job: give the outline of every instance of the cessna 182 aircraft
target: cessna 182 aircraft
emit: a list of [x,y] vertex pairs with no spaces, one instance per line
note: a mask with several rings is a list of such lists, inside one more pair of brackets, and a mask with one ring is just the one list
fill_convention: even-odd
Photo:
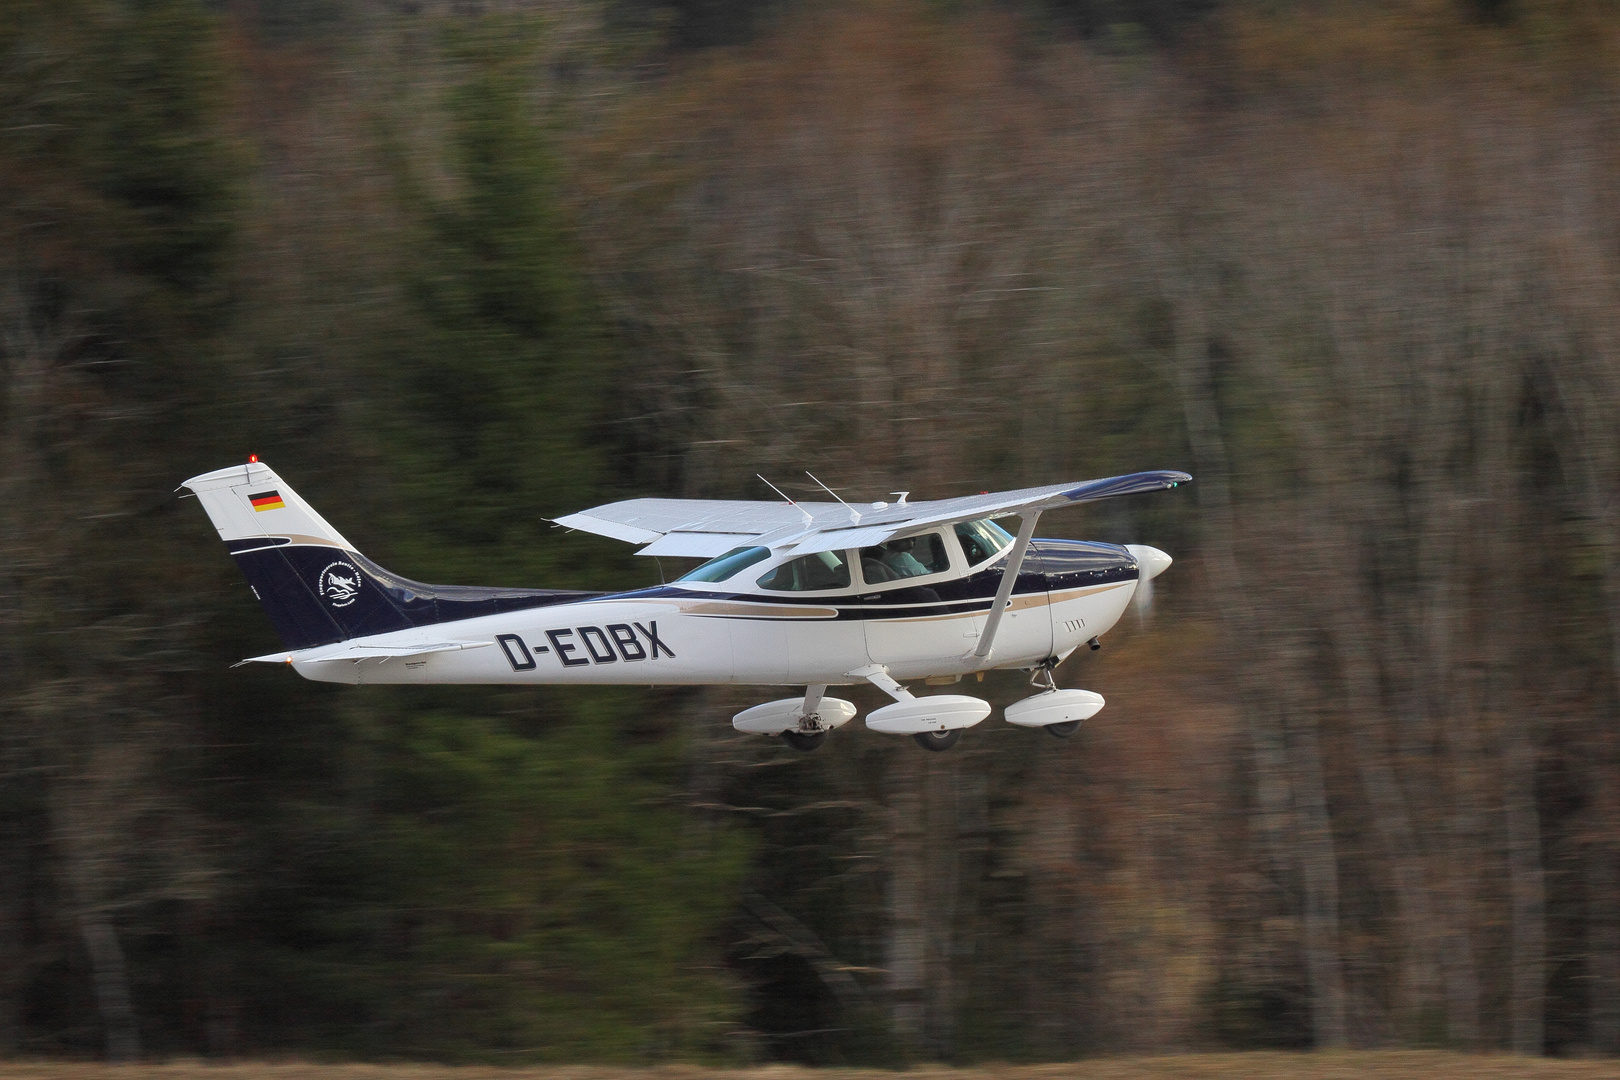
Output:
[[[311,680],[349,683],[694,684],[803,685],[805,693],[746,709],[732,721],[740,731],[779,736],[796,749],[811,750],[857,713],[854,703],[826,695],[827,687],[871,682],[896,700],[865,718],[873,731],[912,735],[928,750],[945,750],[993,710],[987,701],[955,693],[913,697],[902,680],[944,685],[990,669],[1027,669],[1040,692],[1003,710],[1006,721],[1066,737],[1105,704],[1094,691],[1057,688],[1051,670],[1083,643],[1095,649],[1138,590],[1172,563],[1153,547],[1033,538],[1045,511],[1109,497],[1173,488],[1192,479],[1186,472],[1161,471],[941,500],[850,505],[829,490],[834,502],[758,502],[644,498],[612,503],[556,519],[557,524],[643,546],[638,554],[709,559],[673,583],[616,593],[430,585],[400,577],[366,558],[256,456],[248,463],[193,477],[182,485],[196,494],[282,640],[285,650],[241,662],[284,662]],[[1014,514],[1021,519],[1015,536],[995,522]]]

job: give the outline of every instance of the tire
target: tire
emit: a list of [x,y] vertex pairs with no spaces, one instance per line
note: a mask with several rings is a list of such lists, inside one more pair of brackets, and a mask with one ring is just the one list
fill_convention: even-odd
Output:
[[938,732],[923,732],[914,734],[913,737],[917,744],[927,750],[934,752],[939,752],[949,749],[959,741],[963,729],[956,728]]
[[782,731],[782,738],[790,747],[802,752],[810,752],[821,746],[826,737],[826,732],[819,732],[807,733],[791,731]]
[[1044,729],[1048,734],[1056,738],[1065,739],[1076,733],[1081,725],[1081,721],[1075,720],[1067,722],[1046,725]]

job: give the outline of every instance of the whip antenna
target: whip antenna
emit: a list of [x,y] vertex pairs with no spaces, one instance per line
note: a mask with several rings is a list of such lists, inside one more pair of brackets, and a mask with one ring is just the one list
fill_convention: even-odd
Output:
[[811,478],[814,482],[834,498],[848,510],[851,516],[852,523],[859,524],[860,520],[860,514],[834,491],[822,482],[806,469],[805,474]]
[[755,473],[757,477],[792,506],[799,509],[804,519],[804,523],[807,529],[813,520],[811,513],[800,507],[798,503],[783,492],[761,474]]

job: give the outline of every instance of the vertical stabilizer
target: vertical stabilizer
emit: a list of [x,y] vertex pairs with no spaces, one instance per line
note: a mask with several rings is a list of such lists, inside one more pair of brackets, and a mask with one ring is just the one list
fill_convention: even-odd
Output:
[[193,477],[182,485],[196,494],[289,652],[377,634],[587,599],[601,594],[559,590],[429,585],[401,577],[368,560],[268,466],[256,461]]
[[182,485],[195,493],[287,648],[294,651],[366,635],[408,628],[413,623],[385,591],[385,573],[363,558],[346,539],[265,464],[254,462],[193,477]]
[[196,494],[223,541],[230,545],[243,541],[264,540],[272,536],[290,538],[297,543],[308,543],[354,551],[353,546],[264,463],[254,462],[218,470],[191,478],[181,485]]

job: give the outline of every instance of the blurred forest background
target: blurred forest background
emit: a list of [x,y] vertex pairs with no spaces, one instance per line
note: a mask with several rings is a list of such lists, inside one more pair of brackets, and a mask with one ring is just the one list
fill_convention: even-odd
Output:
[[[0,0],[0,1054],[319,1055],[457,1060],[982,1061],[1226,1047],[1445,1046],[1573,1055],[1620,1053],[1620,12],[1610,0],[489,0]],[[851,497],[936,496],[1157,468],[1188,468],[1194,486],[1045,519],[1048,534],[1151,543],[1176,555],[1152,621],[1136,617],[1058,673],[1111,703],[1069,743],[987,722],[947,755],[855,730],[804,756],[728,725],[760,692],[341,688],[229,663],[276,647],[270,627],[179,480],[259,452],[377,561],[423,581],[597,588],[656,582],[660,568],[546,519],[629,494],[761,498],[809,468]],[[982,685],[999,706],[1026,693],[1010,672]]]

